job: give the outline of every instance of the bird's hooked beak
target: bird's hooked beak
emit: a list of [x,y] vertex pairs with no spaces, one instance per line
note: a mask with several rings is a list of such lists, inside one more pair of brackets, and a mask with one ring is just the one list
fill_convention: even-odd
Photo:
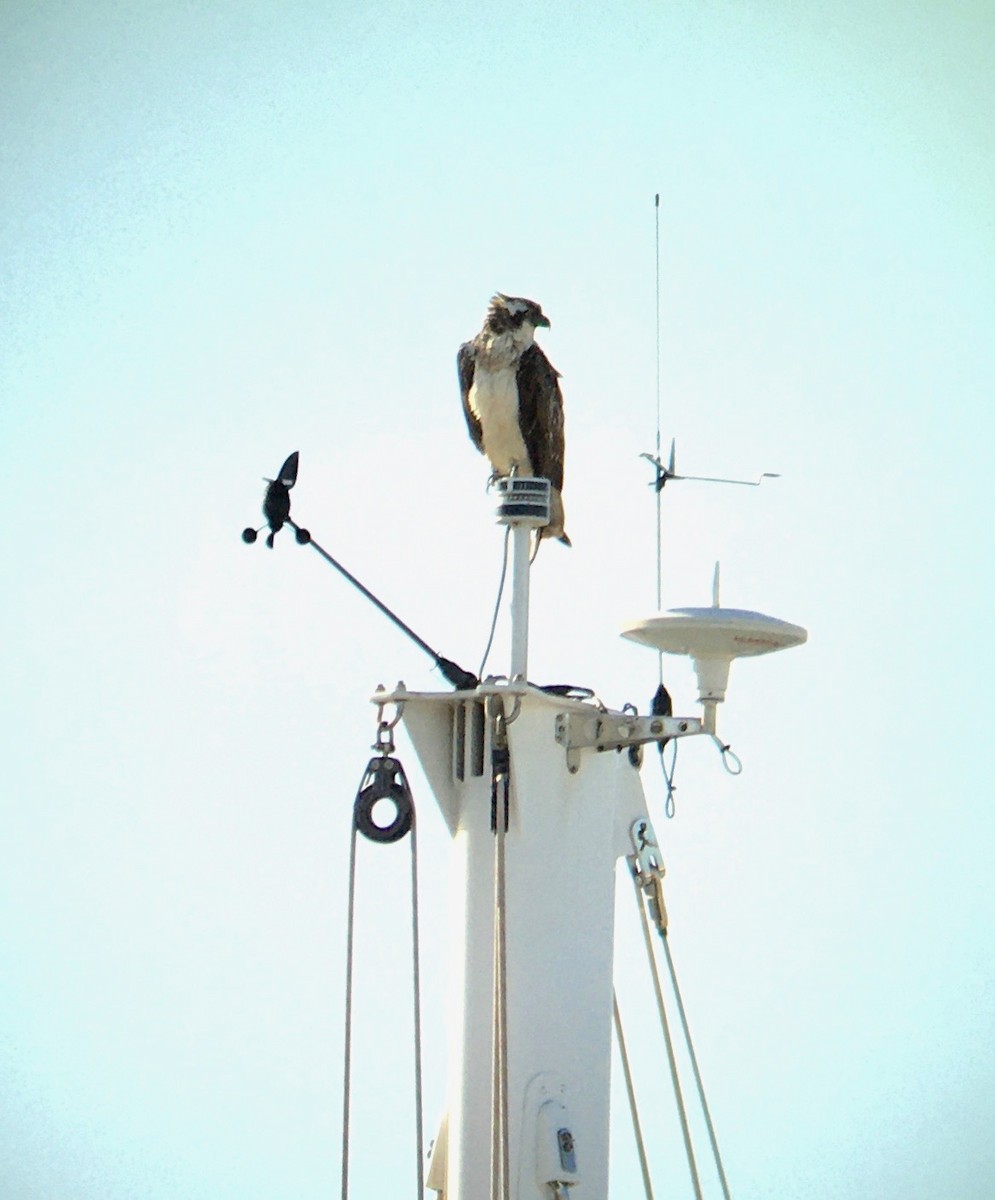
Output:
[[551,321],[543,314],[541,312],[535,321],[535,327],[538,328],[540,327],[551,328]]

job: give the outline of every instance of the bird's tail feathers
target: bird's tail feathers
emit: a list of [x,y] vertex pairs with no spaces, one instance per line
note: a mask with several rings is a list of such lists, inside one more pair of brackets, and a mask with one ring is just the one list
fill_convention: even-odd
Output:
[[550,534],[547,529],[538,529],[533,534],[533,546],[530,558],[530,566],[534,563],[538,553],[539,547],[546,538],[554,535],[558,541],[567,547],[572,547],[572,542],[568,535],[564,532],[558,535]]

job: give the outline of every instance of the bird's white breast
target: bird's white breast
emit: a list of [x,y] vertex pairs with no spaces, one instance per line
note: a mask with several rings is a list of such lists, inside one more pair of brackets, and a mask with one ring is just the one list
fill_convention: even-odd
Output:
[[478,362],[468,397],[469,407],[481,424],[484,452],[498,475],[508,475],[514,465],[523,473],[531,474],[532,466],[521,433],[519,419],[519,403],[515,366],[489,370]]

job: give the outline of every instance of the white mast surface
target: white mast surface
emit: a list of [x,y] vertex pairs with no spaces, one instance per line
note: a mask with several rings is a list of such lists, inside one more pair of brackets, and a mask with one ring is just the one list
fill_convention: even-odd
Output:
[[[510,818],[506,839],[506,896],[509,1194],[517,1200],[548,1200],[554,1193],[542,1175],[555,1171],[562,1185],[583,1185],[580,1196],[607,1196],[615,863],[630,850],[629,828],[646,810],[639,774],[626,755],[583,749],[579,769],[572,773],[556,736],[557,719],[565,712],[590,712],[591,706],[522,688],[518,717],[508,725],[511,772]],[[484,713],[484,696],[477,693],[403,696],[405,723],[453,836],[450,933],[452,982],[446,1146],[437,1146],[428,1184],[443,1187],[446,1200],[479,1200],[491,1194],[491,1161],[494,1001],[494,832],[491,827],[490,731]],[[562,1165],[555,1140],[560,1129],[569,1130],[575,1150],[575,1172]],[[502,688],[509,711],[517,698]]]
[[638,769],[627,753],[599,752],[591,742],[571,749],[564,728],[584,730],[603,715],[595,705],[545,693],[527,684],[529,536],[549,518],[520,510],[543,481],[515,478],[497,483],[504,500],[500,516],[513,537],[511,683],[483,683],[475,691],[439,694],[393,694],[452,836],[450,1046],[447,1113],[433,1152],[428,1182],[448,1200],[500,1200],[492,1154],[496,1060],[495,873],[497,831],[494,806],[493,753],[504,716],[510,762],[509,820],[504,840],[504,906],[507,1151],[507,1195],[514,1200],[549,1200],[577,1187],[580,1198],[607,1196],[611,1048],[615,864],[631,847],[629,829],[646,810]]

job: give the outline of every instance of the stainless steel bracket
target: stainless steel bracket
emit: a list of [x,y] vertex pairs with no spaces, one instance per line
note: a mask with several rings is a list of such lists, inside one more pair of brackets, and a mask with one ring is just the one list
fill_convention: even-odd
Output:
[[[555,739],[566,749],[568,769],[574,774],[579,768],[581,748],[593,748],[600,752],[635,748],[664,739],[696,735],[702,732],[702,721],[697,718],[642,716],[624,713],[567,711],[557,714],[555,725]],[[633,756],[633,764],[638,766],[638,759]]]
[[664,938],[667,932],[668,918],[663,892],[663,879],[666,871],[653,825],[646,816],[634,821],[630,828],[630,838],[635,852],[627,858],[634,878],[646,897],[650,917]]

